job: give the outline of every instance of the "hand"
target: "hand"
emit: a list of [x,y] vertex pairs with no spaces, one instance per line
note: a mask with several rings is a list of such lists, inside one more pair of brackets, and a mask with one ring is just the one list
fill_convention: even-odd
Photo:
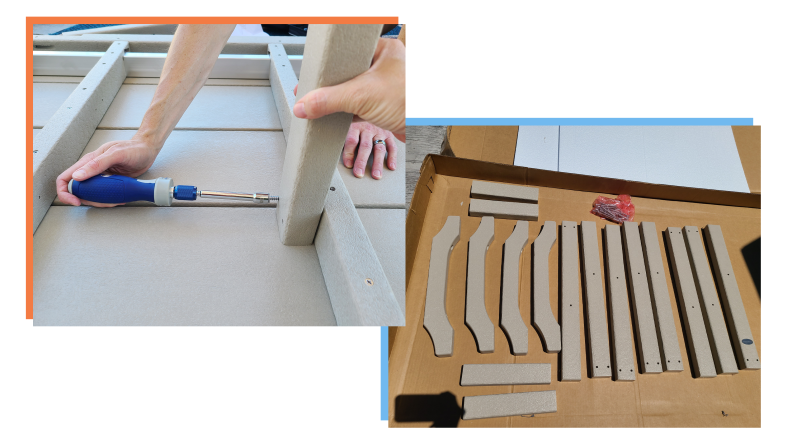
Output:
[[313,119],[337,112],[345,112],[355,114],[363,120],[388,131],[394,132],[394,137],[405,143],[405,45],[396,39],[380,39],[372,61],[370,69],[349,81],[335,86],[319,88],[304,95],[294,106],[293,113],[299,119]]
[[96,203],[82,200],[68,192],[68,184],[71,179],[81,181],[105,172],[133,177],[137,177],[147,171],[153,163],[160,149],[143,139],[134,138],[127,141],[114,141],[106,143],[96,150],[87,154],[75,164],[59,175],[56,181],[56,188],[59,199],[64,203],[76,206],[83,204],[98,207],[113,207],[119,204]]
[[[363,121],[356,117],[353,121],[345,141],[342,158],[344,166],[353,169],[353,173],[357,178],[362,178],[370,155],[373,149],[374,155],[371,173],[372,177],[378,180],[382,178],[382,172],[386,150],[388,155],[388,169],[396,170],[396,157],[398,149],[394,140],[394,136],[390,131],[384,130],[370,123]],[[374,140],[384,140],[385,144],[378,144],[372,147]],[[355,151],[358,147],[357,157],[355,160]]]

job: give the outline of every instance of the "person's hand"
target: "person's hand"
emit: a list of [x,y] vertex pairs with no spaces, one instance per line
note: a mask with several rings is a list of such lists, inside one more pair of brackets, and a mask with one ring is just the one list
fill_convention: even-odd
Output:
[[118,205],[92,202],[82,200],[68,192],[68,184],[71,179],[82,181],[104,172],[132,177],[136,177],[147,171],[153,163],[160,149],[143,139],[137,139],[133,139],[125,141],[114,141],[106,143],[96,150],[87,154],[81,159],[57,177],[56,182],[57,197],[64,203],[76,206],[83,204],[98,207],[112,207]]
[[381,128],[392,132],[397,139],[405,143],[405,45],[396,39],[380,39],[372,61],[370,69],[349,81],[335,86],[319,88],[304,95],[294,106],[293,113],[299,119],[313,119],[337,112],[345,112],[355,114],[363,120]]
[[[387,167],[391,170],[396,170],[397,165],[396,158],[398,149],[393,133],[382,129],[370,123],[363,121],[356,117],[351,125],[345,141],[342,158],[344,166],[348,168],[353,168],[353,174],[359,178],[363,178],[368,160],[373,149],[374,156],[371,173],[373,179],[381,180],[385,155],[387,151],[388,157]],[[372,145],[375,140],[384,140],[385,144]],[[357,147],[357,157],[354,156]]]

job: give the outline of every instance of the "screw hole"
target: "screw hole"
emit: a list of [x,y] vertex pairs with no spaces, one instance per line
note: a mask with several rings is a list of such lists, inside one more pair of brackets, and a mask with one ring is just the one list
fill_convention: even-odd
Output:
[[335,187],[330,187],[331,192],[332,191],[335,191]]
[[595,366],[595,368],[598,368],[598,366]]

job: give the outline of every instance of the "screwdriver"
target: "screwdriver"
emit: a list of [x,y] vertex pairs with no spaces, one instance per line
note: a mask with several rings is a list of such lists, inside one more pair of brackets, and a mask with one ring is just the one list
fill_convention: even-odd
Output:
[[198,191],[196,186],[182,185],[174,186],[173,179],[164,177],[148,180],[141,180],[119,175],[99,175],[83,181],[69,180],[68,191],[79,198],[91,202],[111,204],[126,203],[136,201],[147,201],[152,202],[159,206],[171,206],[173,199],[195,201],[198,197],[252,201],[256,203],[272,203],[278,201],[278,196],[262,193],[242,193],[215,191]]

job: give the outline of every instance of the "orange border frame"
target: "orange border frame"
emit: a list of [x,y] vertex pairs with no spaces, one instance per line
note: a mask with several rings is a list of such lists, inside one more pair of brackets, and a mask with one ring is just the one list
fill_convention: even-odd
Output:
[[27,232],[26,243],[26,319],[33,319],[33,195],[33,52],[33,24],[42,24],[59,23],[66,21],[77,21],[87,24],[122,23],[127,24],[170,24],[174,23],[189,24],[228,24],[251,23],[286,24],[294,23],[321,24],[399,24],[398,16],[368,17],[335,17],[331,16],[315,17],[64,17],[42,17],[26,17],[27,27],[26,77],[27,81],[26,98],[27,109],[26,114],[27,153],[26,162],[27,175],[26,188],[27,192],[26,221]]

